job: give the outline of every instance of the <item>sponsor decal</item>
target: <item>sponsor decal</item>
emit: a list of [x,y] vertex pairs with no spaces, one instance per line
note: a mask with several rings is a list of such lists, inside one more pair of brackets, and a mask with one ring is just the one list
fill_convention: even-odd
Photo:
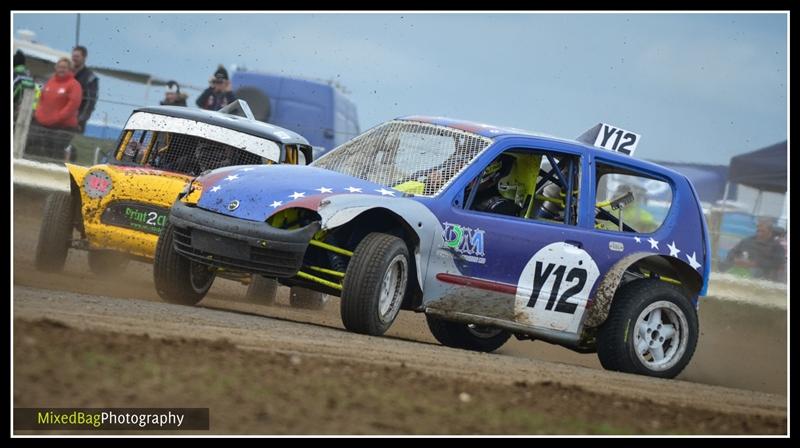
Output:
[[102,215],[101,222],[112,225],[120,226],[155,234],[160,234],[167,222],[169,210],[141,204],[118,202],[108,206]]
[[93,199],[101,198],[107,195],[111,191],[113,184],[111,179],[108,174],[103,171],[93,171],[88,173],[84,179],[83,185],[87,196]]
[[474,229],[457,224],[447,223],[443,223],[443,236],[446,246],[458,254],[465,260],[474,263],[485,264],[486,260],[485,258],[484,241],[485,232],[481,229]]
[[558,242],[547,245],[534,254],[524,268],[518,281],[515,305],[515,318],[521,323],[538,327],[573,333],[577,332],[591,290],[599,276],[599,269],[593,259],[585,250],[565,242]]

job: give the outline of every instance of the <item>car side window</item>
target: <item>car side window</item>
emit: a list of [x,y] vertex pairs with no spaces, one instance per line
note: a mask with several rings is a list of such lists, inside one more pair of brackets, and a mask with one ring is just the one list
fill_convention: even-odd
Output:
[[155,132],[143,130],[129,130],[118,149],[119,153],[118,160],[124,163],[143,165],[147,151],[151,145]]
[[[463,197],[464,208],[468,210],[571,225],[575,225],[577,221],[580,171],[580,157],[554,152],[523,149],[512,149],[504,152],[491,161],[478,176],[471,181],[465,189]],[[566,195],[571,190],[573,194]]]
[[660,227],[666,218],[672,204],[672,190],[669,183],[632,170],[603,163],[598,160],[596,174],[596,188],[595,227],[599,229],[625,232],[652,233]]

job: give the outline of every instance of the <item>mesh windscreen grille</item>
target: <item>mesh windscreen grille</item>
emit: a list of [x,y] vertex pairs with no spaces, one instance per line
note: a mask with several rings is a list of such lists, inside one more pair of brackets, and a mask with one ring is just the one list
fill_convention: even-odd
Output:
[[432,196],[441,190],[483,150],[492,142],[490,139],[466,132],[446,127],[412,121],[392,121],[377,127],[342,145],[312,164],[314,166],[350,175],[354,177],[392,187],[412,181],[424,184],[419,195]]
[[[173,133],[135,130],[123,153],[122,161],[135,163],[155,168],[192,175],[198,175],[205,171],[227,166],[238,165],[260,164],[264,162],[260,156],[225,144],[190,135]],[[146,155],[147,163],[141,163]],[[147,148],[151,148],[148,155]],[[153,137],[156,141],[151,143]]]

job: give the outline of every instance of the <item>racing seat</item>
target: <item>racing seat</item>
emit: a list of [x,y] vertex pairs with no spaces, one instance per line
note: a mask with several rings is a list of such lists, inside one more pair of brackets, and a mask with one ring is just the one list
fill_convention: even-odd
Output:
[[[564,207],[563,202],[557,202],[554,200],[545,200],[537,212],[537,218],[540,218],[552,220],[563,220],[563,215]],[[563,190],[557,183],[551,183],[545,187],[542,192],[545,197],[553,199],[557,199],[563,197]]]

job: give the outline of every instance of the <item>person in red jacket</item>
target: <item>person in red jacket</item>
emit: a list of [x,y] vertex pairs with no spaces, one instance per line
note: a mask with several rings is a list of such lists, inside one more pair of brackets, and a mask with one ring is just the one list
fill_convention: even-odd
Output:
[[44,127],[63,129],[78,129],[78,111],[82,98],[82,89],[79,82],[74,78],[71,61],[67,58],[60,58],[56,65],[55,73],[46,83],[42,89],[41,95],[38,106],[35,112],[35,120]]
[[43,156],[48,158],[63,159],[71,151],[67,150],[74,135],[79,130],[78,113],[82,98],[82,89],[80,84],[74,77],[72,70],[72,62],[67,58],[60,58],[56,64],[54,74],[41,89],[41,95],[29,128],[28,139],[24,150],[27,155]]

